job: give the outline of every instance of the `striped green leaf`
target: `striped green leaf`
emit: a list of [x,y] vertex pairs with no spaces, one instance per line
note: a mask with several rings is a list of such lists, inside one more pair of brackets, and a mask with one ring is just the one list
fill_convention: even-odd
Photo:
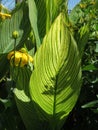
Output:
[[[74,106],[78,98],[81,86],[81,71],[79,54],[76,43],[68,28],[65,23],[66,23],[63,13],[61,13],[56,19],[52,26],[51,27],[50,31],[46,35],[41,46],[37,52],[34,59],[34,70],[31,76],[30,83],[30,92],[31,98],[35,108],[39,115],[40,119],[45,121],[48,122],[47,129],[52,130],[58,130],[62,127],[63,123]],[[34,124],[38,126],[38,123]]]
[[35,0],[36,5],[37,9],[38,13],[37,11],[38,15],[38,22],[37,20],[38,24],[38,29],[41,40],[45,35],[47,31],[48,32],[51,26],[55,19],[59,14],[62,10],[62,9],[65,5],[66,4],[67,6],[67,1],[69,0]]

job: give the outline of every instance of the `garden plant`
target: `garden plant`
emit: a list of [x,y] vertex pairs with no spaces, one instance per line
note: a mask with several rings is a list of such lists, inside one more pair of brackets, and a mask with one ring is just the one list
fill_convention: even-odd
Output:
[[[0,5],[0,130],[67,130],[81,130],[85,128],[85,124],[81,124],[78,120],[79,118],[84,119],[88,124],[86,129],[90,130],[98,128],[98,121],[97,117],[98,109],[98,90],[97,86],[98,82],[98,59],[98,9],[97,11],[98,1],[96,0],[82,0],[70,11],[68,11],[68,0],[24,0],[18,3],[15,8],[11,11],[7,9],[2,5]],[[88,112],[88,115],[81,116],[81,112]],[[95,123],[92,126],[91,119],[94,119]],[[90,119],[90,115],[95,116]],[[71,124],[72,128],[68,125]],[[78,123],[80,123],[80,128]],[[72,117],[73,123],[71,120]],[[79,117],[78,119],[77,114]]]

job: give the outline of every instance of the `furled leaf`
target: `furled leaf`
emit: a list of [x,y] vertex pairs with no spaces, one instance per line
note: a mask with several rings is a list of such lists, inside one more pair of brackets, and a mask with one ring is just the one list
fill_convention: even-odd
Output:
[[[53,22],[60,12],[61,10],[62,12],[62,8],[65,9],[65,4],[67,4],[67,1],[69,0],[47,0],[46,3],[46,14],[47,18],[46,23],[46,31],[48,32]],[[66,6],[66,7],[67,7],[68,6]]]
[[12,17],[9,19],[5,19],[0,25],[0,54],[4,54],[9,52],[10,51],[14,49],[15,44],[15,40],[12,36],[13,32],[16,31],[18,32],[19,36],[16,40],[16,47],[20,47],[24,44],[23,43],[27,37],[30,32],[30,24],[28,16],[28,8],[26,3],[24,2],[20,4],[18,4],[20,5],[16,7],[16,8],[12,13]]
[[59,14],[62,10],[62,7],[64,10],[65,4],[66,6],[68,0],[35,0],[36,5],[38,12],[38,19],[37,23],[38,21],[38,26],[39,34],[41,39],[45,36],[46,32],[48,32],[51,26],[55,19]]
[[[81,71],[79,54],[77,46],[75,41],[68,28],[65,23],[65,18],[62,12],[57,18],[51,27],[50,31],[49,32],[45,37],[41,46],[37,52],[35,56],[34,63],[34,70],[31,76],[30,83],[30,93],[34,106],[38,113],[41,121],[42,120],[48,122],[47,129],[48,130],[48,128],[52,130],[59,130],[62,126],[63,122],[67,117],[70,112],[74,106],[76,102],[79,95],[81,83]],[[35,125],[38,125],[37,121]]]

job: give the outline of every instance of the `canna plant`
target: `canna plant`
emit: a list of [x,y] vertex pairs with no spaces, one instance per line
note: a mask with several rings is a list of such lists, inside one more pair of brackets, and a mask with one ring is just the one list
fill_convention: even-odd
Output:
[[[77,13],[75,8],[73,11],[69,17],[67,8],[68,0],[25,0],[16,6],[16,7],[9,15],[12,17],[2,20],[0,23],[0,80],[8,73],[10,73],[10,80],[14,81],[11,87],[13,87],[13,91],[17,107],[27,130],[61,130],[63,125],[74,106],[78,98],[81,88],[82,81],[81,66],[81,60],[83,53],[85,45],[89,36],[89,27],[90,23],[83,25],[76,30],[75,31],[74,25],[75,27],[78,20],[74,22],[73,16],[73,12]],[[81,9],[80,11],[80,17],[84,14]],[[78,5],[76,8],[82,8]]]

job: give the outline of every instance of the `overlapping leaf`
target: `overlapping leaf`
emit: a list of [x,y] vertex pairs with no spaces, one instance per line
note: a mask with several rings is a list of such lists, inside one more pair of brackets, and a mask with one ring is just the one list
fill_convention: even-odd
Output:
[[[40,129],[40,125],[36,125],[35,127],[35,123],[38,121],[38,117],[32,103],[30,99],[29,90],[29,83],[31,72],[28,68],[25,67],[21,68],[12,68],[11,66],[11,75],[13,75],[14,77],[14,79],[16,83],[16,85],[12,87],[16,87],[14,89],[15,98],[18,109],[23,121],[25,125],[27,130],[38,130]],[[13,74],[14,72],[14,75]]]
[[28,0],[29,12],[29,16],[32,28],[34,32],[37,45],[38,48],[40,45],[40,39],[38,31],[37,23],[38,19],[37,16],[37,12],[36,5],[34,0]]
[[12,36],[12,34],[15,30],[16,31],[19,33],[19,36],[16,41],[16,47],[18,47],[22,46],[24,41],[27,37],[29,32],[30,32],[30,24],[28,16],[28,8],[26,3],[24,2],[20,4],[15,10],[14,12],[13,10],[12,17],[9,19],[7,19],[3,21],[0,25],[0,54],[2,54],[7,53],[13,49],[14,49],[15,40]]
[[49,122],[49,126],[51,130],[59,130],[62,126],[64,120],[65,120],[69,113],[72,109],[76,102],[80,91],[81,81],[81,73],[80,60],[78,51],[75,40],[73,38],[68,28],[65,23],[65,18],[62,12],[57,18],[51,28],[49,32],[45,37],[43,41],[42,45],[36,54],[34,61],[34,71],[31,76],[30,83],[30,92],[32,100],[34,103],[35,108],[38,112],[41,119],[46,120]]

